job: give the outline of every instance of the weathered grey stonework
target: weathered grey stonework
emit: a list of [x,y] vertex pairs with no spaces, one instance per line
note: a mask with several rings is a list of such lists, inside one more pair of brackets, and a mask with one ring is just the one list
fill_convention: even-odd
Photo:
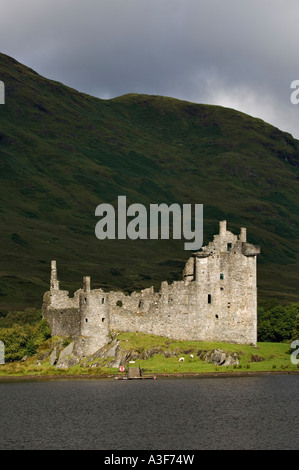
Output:
[[45,293],[43,303],[43,316],[49,321],[53,336],[66,336],[74,339],[73,354],[80,357],[92,354],[108,342],[110,331],[134,331],[165,336],[173,339],[227,342],[245,344],[257,344],[257,303],[256,258],[261,248],[246,242],[246,229],[242,227],[239,235],[235,235],[226,229],[226,221],[221,221],[219,234],[215,235],[213,241],[189,258],[183,272],[183,280],[171,283],[162,282],[160,292],[155,292],[153,287],[127,295],[121,292],[105,292],[100,289],[90,290],[90,277],[85,277],[83,289],[77,290],[71,299],[67,291],[59,290],[55,260],[51,264],[51,274],[50,291]]

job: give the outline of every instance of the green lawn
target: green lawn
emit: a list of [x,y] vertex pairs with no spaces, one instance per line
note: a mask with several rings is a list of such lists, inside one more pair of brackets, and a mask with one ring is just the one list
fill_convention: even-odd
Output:
[[[144,371],[144,373],[195,373],[223,371],[269,371],[294,370],[299,371],[297,365],[292,364],[290,357],[292,351],[289,343],[259,343],[255,346],[215,342],[177,341],[151,335],[147,335],[132,333],[121,333],[118,338],[122,340],[122,347],[126,349],[132,349],[137,351],[141,354],[145,351],[154,347],[160,347],[168,351],[176,352],[177,356],[166,357],[163,353],[157,354],[145,360],[137,360],[136,362]],[[240,360],[239,365],[231,366],[216,366],[213,364],[205,362],[198,357],[197,352],[213,349],[220,349],[226,352],[238,353]],[[259,362],[252,362],[252,356],[258,356],[265,359]],[[178,361],[179,357],[184,357],[184,362]],[[193,353],[193,358],[189,357]]]

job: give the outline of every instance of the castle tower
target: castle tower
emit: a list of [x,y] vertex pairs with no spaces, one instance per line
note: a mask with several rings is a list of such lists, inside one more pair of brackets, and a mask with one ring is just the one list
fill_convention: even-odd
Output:
[[202,329],[197,333],[209,342],[214,340],[245,344],[256,344],[257,338],[257,296],[256,273],[256,260],[261,248],[246,242],[246,228],[242,227],[238,236],[227,230],[226,221],[221,221],[219,225],[219,234],[214,236],[214,240],[197,253],[193,253],[196,263],[196,272],[195,279],[197,287],[197,308],[201,318]]
[[80,353],[81,356],[87,356],[92,354],[109,342],[109,305],[107,295],[105,292],[100,289],[91,290],[90,285],[90,277],[86,275],[83,279],[83,290],[81,290],[79,298],[79,308],[81,323],[80,337],[75,344],[75,350]]

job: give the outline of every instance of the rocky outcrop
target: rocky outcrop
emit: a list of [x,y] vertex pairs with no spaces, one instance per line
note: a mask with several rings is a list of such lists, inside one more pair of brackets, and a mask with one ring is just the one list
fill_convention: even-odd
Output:
[[199,351],[198,354],[199,357],[206,362],[212,363],[215,365],[222,366],[226,366],[239,365],[239,356],[237,353],[225,352],[224,350],[218,349],[212,349],[214,350],[204,351]]
[[[82,358],[82,356],[76,352],[76,339],[63,348],[63,339],[59,338],[54,341],[50,350],[38,358],[49,361],[51,366],[55,366],[58,369],[66,369],[80,363],[84,367],[98,367],[117,368],[128,365],[130,361],[135,361],[140,360],[144,361],[158,354],[164,355],[164,357],[169,358],[173,357],[179,359],[183,356],[190,357],[187,359],[193,361],[196,357],[205,362],[212,363],[217,366],[232,366],[239,365],[239,353],[235,352],[230,352],[220,349],[203,350],[185,349],[166,349],[161,346],[154,346],[150,348],[142,350],[129,349],[126,345],[126,340],[120,341],[117,337],[113,337],[110,342],[98,350],[93,354]],[[256,355],[251,357],[251,362],[256,362],[265,359]]]

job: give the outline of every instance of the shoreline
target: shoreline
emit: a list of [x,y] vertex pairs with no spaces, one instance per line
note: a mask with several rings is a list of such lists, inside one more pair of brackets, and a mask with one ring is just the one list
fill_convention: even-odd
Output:
[[[219,372],[179,373],[165,373],[150,375],[145,375],[144,378],[152,377],[156,377],[156,379],[162,378],[207,378],[240,377],[266,376],[273,375],[295,375],[299,374],[299,371],[259,371]],[[88,374],[53,374],[51,375],[0,375],[0,382],[10,380],[14,381],[21,380],[36,380],[77,379],[81,380],[94,379],[114,379],[117,377],[121,377],[121,375],[111,374],[104,375]]]

